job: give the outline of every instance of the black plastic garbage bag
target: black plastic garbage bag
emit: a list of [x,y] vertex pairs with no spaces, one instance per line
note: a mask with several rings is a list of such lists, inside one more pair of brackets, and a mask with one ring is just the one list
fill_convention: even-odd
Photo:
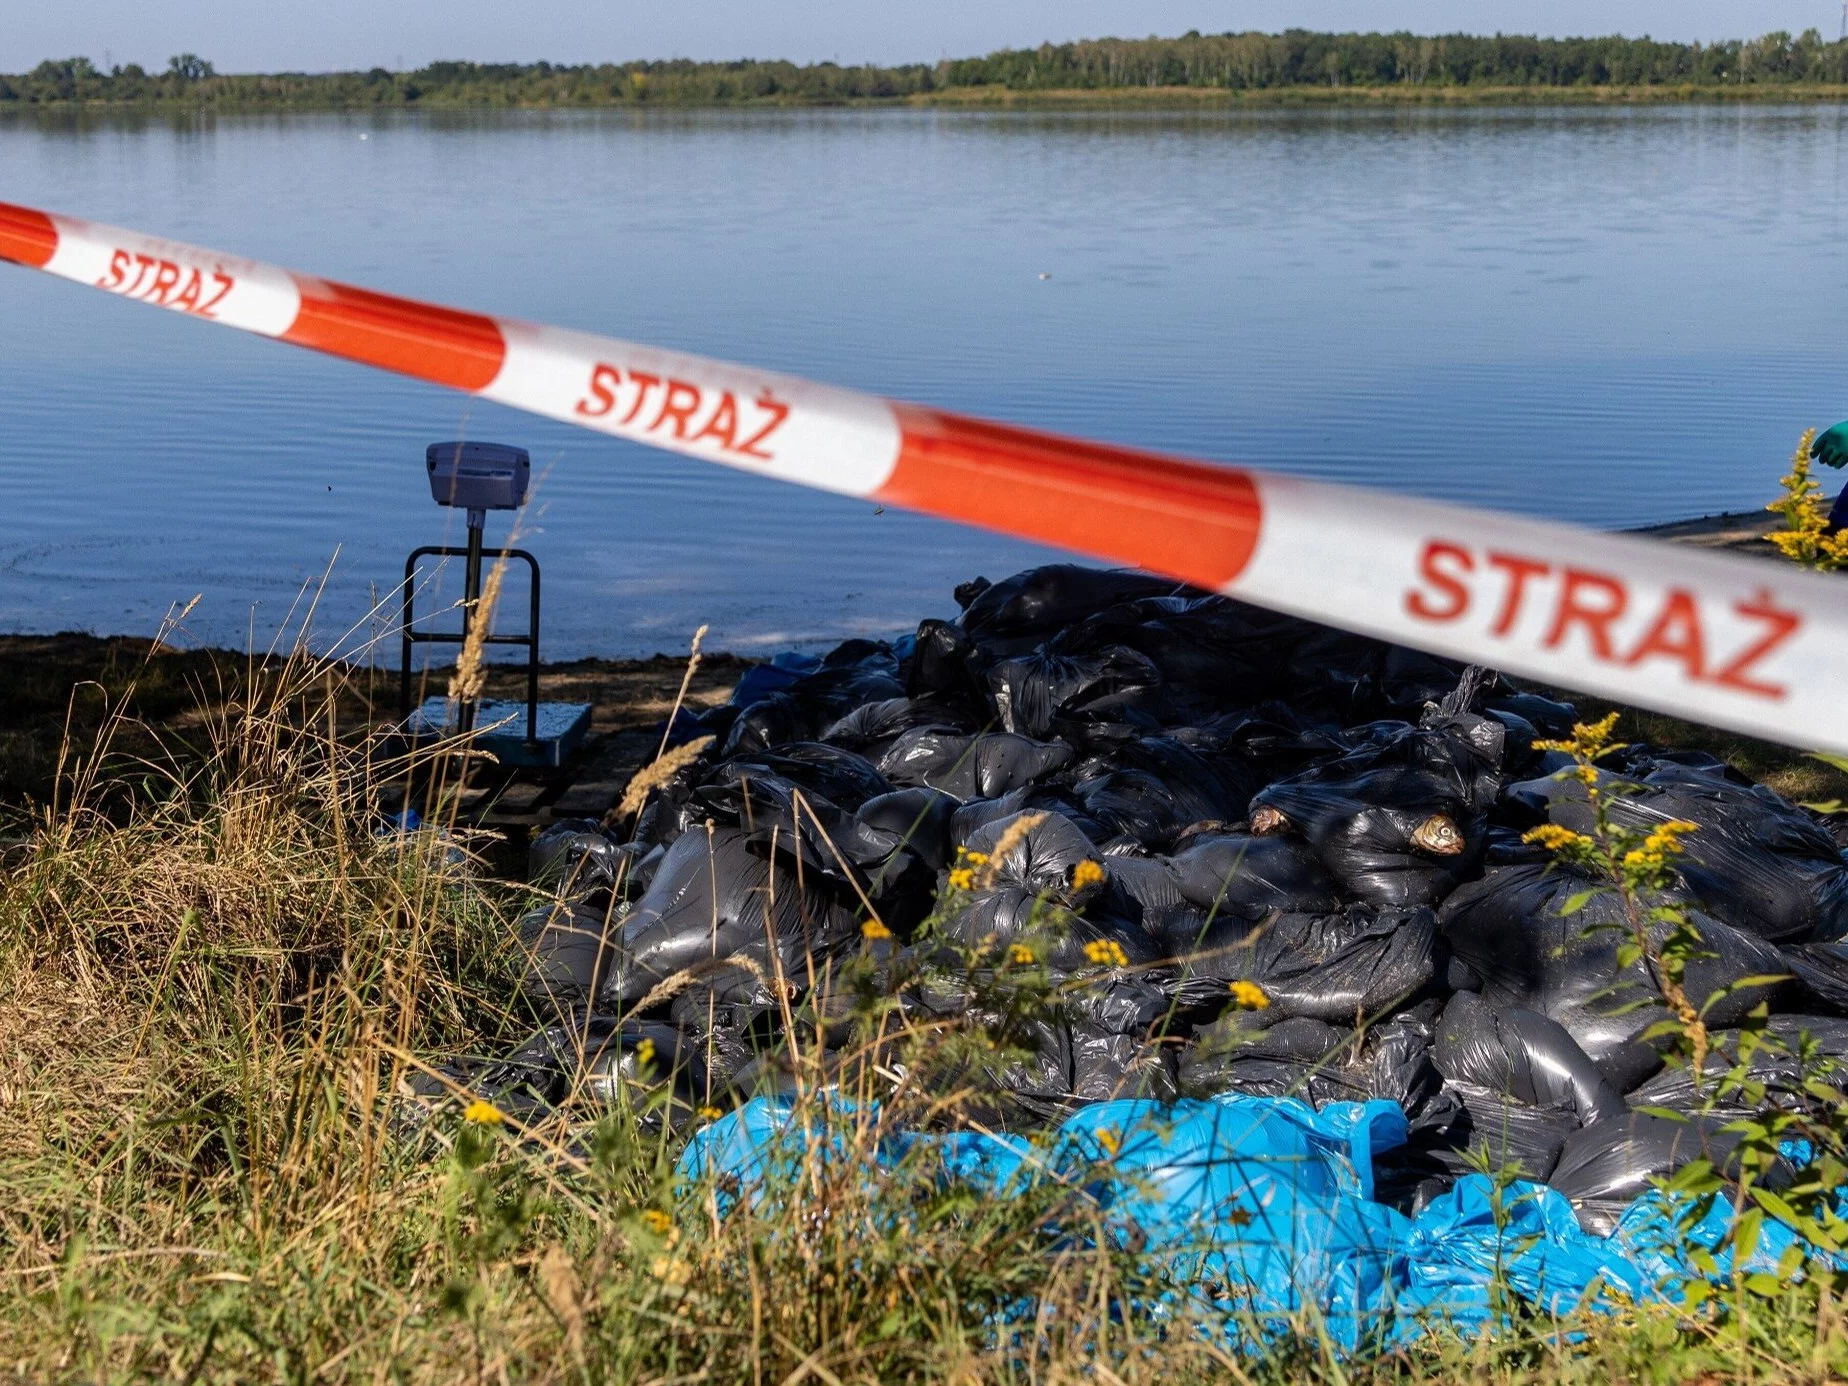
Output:
[[932,619],[921,622],[916,635],[914,650],[904,669],[906,692],[914,698],[935,697],[957,700],[977,698],[982,692],[971,667],[977,658],[974,642],[962,627],[954,623]]
[[622,1101],[648,1126],[679,1125],[694,1115],[706,1080],[697,1055],[686,1052],[682,1034],[671,1026],[585,1013],[581,1010],[562,1014],[559,1023],[539,1031],[500,1060],[462,1060],[434,1066],[441,1077],[419,1073],[408,1082],[416,1101],[425,1109],[479,1097],[518,1122],[537,1122],[560,1108],[591,1109]]
[[1379,730],[1371,742],[1342,758],[1265,787],[1250,800],[1252,830],[1261,834],[1288,832],[1302,835],[1348,896],[1367,903],[1402,906],[1438,903],[1477,866],[1483,847],[1486,803],[1477,745],[1449,730],[1406,727]]
[[668,1010],[669,1020],[684,1038],[679,1053],[689,1064],[698,1063],[706,1078],[702,1099],[714,1103],[722,1093],[734,1085],[736,1077],[757,1055],[764,1040],[774,1034],[767,1022],[777,1013],[761,1006],[723,1001],[713,988],[696,984],[672,998]]
[[1081,1022],[1073,1022],[1069,1028],[1072,1064],[1071,1091],[1074,1101],[1083,1103],[1132,1098],[1171,1102],[1178,1096],[1171,1052],[1156,1041]]
[[569,819],[552,822],[533,838],[529,848],[528,879],[535,887],[578,898],[598,889],[613,889],[627,874],[635,854],[611,838],[593,819]]
[[1423,1119],[1442,1093],[1442,1079],[1432,1064],[1427,1044],[1414,1027],[1391,1022],[1359,1032],[1305,1017],[1287,1018],[1261,1028],[1262,1012],[1234,1011],[1202,1030],[1180,1061],[1178,1083],[1187,1096],[1209,1096],[1220,1092],[1296,1097],[1318,1107],[1333,1101],[1391,1100],[1399,1104],[1413,1120]]
[[[1848,868],[1829,833],[1815,819],[1768,788],[1745,780],[1720,762],[1704,756],[1667,757],[1635,756],[1626,775],[1600,773],[1599,786],[1612,820],[1621,827],[1649,830],[1675,818],[1698,825],[1682,839],[1683,855],[1676,861],[1687,895],[1715,917],[1736,928],[1775,941],[1835,940],[1848,934]],[[1569,772],[1510,786],[1508,797],[1574,832],[1591,832],[1596,821],[1584,784]]]
[[960,623],[976,643],[996,649],[1010,643],[1026,649],[1070,624],[1116,604],[1143,597],[1175,594],[1189,590],[1171,580],[1126,570],[1102,570],[1070,564],[1052,564],[1029,570],[981,589],[963,610]]
[[[1086,945],[1112,944],[1127,965],[1146,965],[1162,958],[1161,946],[1131,921],[1104,917],[1094,919],[1078,913],[1101,894],[1106,878],[1095,847],[1075,825],[1057,813],[1033,811],[986,823],[967,840],[969,859],[976,861],[973,889],[952,898],[952,905],[937,922],[940,938],[967,949],[1007,950],[1016,946],[1029,950],[1035,961],[1062,971],[1077,971],[1096,964]],[[1081,877],[1079,867],[1091,862],[1093,871]]]
[[1128,837],[1155,851],[1167,850],[1191,829],[1203,824],[1230,825],[1244,818],[1256,777],[1225,760],[1211,761],[1175,736],[1141,736],[1107,743],[1073,768],[1074,790],[1088,812],[1112,835]]
[[563,903],[536,907],[522,916],[518,923],[519,944],[527,960],[519,989],[530,1001],[548,1003],[564,1013],[594,998],[608,970],[613,953],[613,937],[620,928],[620,919],[607,909],[589,904]]
[[850,640],[825,657],[821,669],[743,708],[730,726],[722,752],[727,756],[775,747],[794,741],[809,741],[853,709],[865,703],[903,697],[906,690],[899,681],[899,664],[887,645],[861,640]]
[[1498,1012],[1478,997],[1463,992],[1451,998],[1437,1021],[1431,1055],[1435,1069],[1443,1075],[1443,1092],[1414,1123],[1407,1146],[1388,1157],[1384,1180],[1397,1200],[1417,1204],[1461,1175],[1483,1168],[1537,1180],[1550,1174],[1566,1141],[1586,1123],[1626,1117],[1623,1099],[1560,1026],[1536,1013],[1512,1009]]
[[779,776],[814,796],[818,796],[851,813],[869,799],[888,792],[893,788],[871,760],[850,750],[821,742],[797,742],[780,745],[775,749],[736,754],[713,768],[700,783],[700,789],[733,783],[756,772]]
[[1706,1158],[1724,1173],[1732,1166],[1739,1136],[1723,1130],[1724,1120],[1713,1118],[1673,1119],[1637,1112],[1586,1127],[1568,1137],[1546,1182],[1570,1200],[1583,1230],[1595,1236],[1609,1236],[1632,1201],[1650,1188],[1653,1180],[1669,1175],[1696,1159]]
[[951,796],[927,787],[911,787],[876,796],[863,803],[855,814],[844,851],[876,881],[895,882],[904,871],[914,866],[933,872],[950,862],[953,817],[959,803]]
[[571,1100],[578,1104],[625,1105],[645,1119],[677,1127],[692,1119],[706,1098],[709,1086],[706,1068],[696,1047],[688,1045],[681,1031],[669,1025],[592,1014],[577,1025],[554,1028],[537,1037],[521,1052],[535,1057],[542,1051],[561,1076],[556,1101]]
[[1805,1009],[1838,1016],[1848,1016],[1848,943],[1830,942],[1785,945],[1780,948],[1784,969],[1795,975],[1802,994],[1801,1003]]
[[840,845],[852,831],[853,817],[823,797],[807,792],[780,776],[754,766],[729,763],[695,791],[689,803],[694,820],[738,828],[761,853],[801,862],[805,870],[846,880],[854,875]]
[[[1629,932],[1622,902],[1614,891],[1597,892],[1572,916],[1559,913],[1570,898],[1590,888],[1588,880],[1568,871],[1533,864],[1493,868],[1481,879],[1458,888],[1445,902],[1439,921],[1452,952],[1479,977],[1483,996],[1499,1010],[1516,1007],[1536,1011],[1562,1024],[1619,1089],[1626,1090],[1660,1064],[1624,1054],[1628,1040],[1667,1015],[1645,961],[1619,970],[1618,951]],[[1761,1001],[1776,1005],[1790,987],[1778,982],[1739,987],[1745,978],[1779,976],[1785,971],[1776,947],[1697,912],[1690,917],[1711,956],[1689,962],[1683,984],[1696,1007],[1717,997],[1705,1015],[1710,1027],[1736,1026]],[[1651,934],[1659,944],[1668,926],[1656,925]]]
[[[1821,1099],[1804,1085],[1812,1077],[1837,1088],[1848,1078],[1848,1022],[1838,1017],[1787,1013],[1768,1017],[1758,1038],[1771,1042],[1754,1044],[1745,1068],[1748,1083],[1764,1085],[1766,1101],[1782,1109],[1815,1108]],[[1692,1116],[1706,1108],[1726,1117],[1743,1117],[1756,1111],[1743,1088],[1724,1082],[1744,1051],[1742,1032],[1718,1029],[1709,1033],[1711,1049],[1697,1090],[1693,1070],[1685,1053],[1634,1089],[1629,1096],[1630,1106],[1663,1108]]]
[[1440,1019],[1433,1054],[1434,1063],[1447,1080],[1486,1091],[1527,1106],[1563,1108],[1572,1112],[1578,1125],[1626,1113],[1625,1100],[1563,1026],[1539,1013],[1515,1007],[1499,1011],[1481,997],[1462,991],[1451,998]]
[[1112,839],[1112,833],[1089,814],[1083,803],[1069,786],[1053,783],[1023,785],[995,798],[971,799],[957,807],[951,819],[951,846],[967,846],[974,835],[986,825],[1028,811],[1046,811],[1058,814],[1074,825],[1102,851]]
[[1123,709],[1154,703],[1161,681],[1160,673],[1144,655],[1119,645],[1091,653],[1072,655],[1050,653],[1044,649],[998,661],[987,670],[986,680],[1003,731],[1041,739],[1066,720],[1119,720]]
[[1064,816],[1054,812],[1028,811],[986,823],[970,835],[965,846],[968,854],[982,859],[983,876],[997,884],[1016,885],[1044,894],[1071,908],[1079,908],[1095,897],[1103,883],[1102,870],[1091,883],[1074,882],[1080,864],[1097,861],[1097,851],[1087,836]]
[[[1113,945],[1128,966],[1145,967],[1161,960],[1165,954],[1160,944],[1129,921],[1080,915],[1046,892],[1009,882],[970,891],[937,921],[938,937],[961,948],[1003,954],[1019,948],[1027,951],[1022,961],[1045,965],[1060,973],[1074,972],[1098,963],[1093,945]],[[1099,956],[1114,961],[1116,952],[1105,952]]]
[[810,879],[799,884],[796,872],[753,851],[748,831],[736,828],[690,831],[674,843],[650,888],[624,921],[599,999],[607,1006],[632,1006],[677,973],[690,970],[724,999],[767,1004],[781,990],[806,989],[813,969],[859,937],[856,917],[837,892]]
[[922,729],[900,734],[882,757],[877,768],[894,785],[929,785],[963,800],[996,798],[1060,770],[1072,761],[1072,749],[1064,743],[1039,741],[1005,732],[970,736]]
[[1219,918],[1261,919],[1273,909],[1299,913],[1329,913],[1338,908],[1335,882],[1302,839],[1280,835],[1256,836],[1246,833],[1211,833],[1189,837],[1168,861],[1181,897],[1197,909]]
[[1438,1172],[1451,1179],[1482,1169],[1537,1180],[1545,1179],[1554,1169],[1566,1141],[1581,1128],[1575,1112],[1562,1106],[1533,1106],[1508,1099],[1502,1092],[1465,1083],[1447,1083],[1444,1090],[1460,1104],[1460,1119],[1447,1131],[1416,1139],[1405,1163]]
[[821,741],[872,757],[881,756],[901,733],[919,729],[958,733],[969,733],[975,729],[958,707],[946,700],[928,697],[902,697],[869,702],[854,709],[824,729],[820,736]]
[[1180,959],[1181,979],[1176,994],[1196,1003],[1214,995],[1230,996],[1233,982],[1255,983],[1267,1000],[1266,1010],[1279,1017],[1308,1017],[1339,1025],[1380,1017],[1417,998],[1431,984],[1436,971],[1436,924],[1430,909],[1378,910],[1356,906],[1330,914],[1282,914],[1255,926],[1239,919],[1213,924],[1193,952]]
[[1108,882],[1093,912],[1129,920],[1171,954],[1193,949],[1207,928],[1207,913],[1195,907],[1186,897],[1169,860],[1128,856],[1105,856]]

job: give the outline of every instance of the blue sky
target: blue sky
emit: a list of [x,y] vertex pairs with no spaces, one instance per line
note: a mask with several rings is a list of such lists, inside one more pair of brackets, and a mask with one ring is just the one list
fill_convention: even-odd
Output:
[[1778,28],[1838,33],[1842,10],[1837,0],[1365,0],[891,0],[794,3],[789,0],[466,0],[318,0],[310,4],[255,0],[0,0],[0,70],[19,71],[48,56],[89,55],[94,61],[164,66],[168,55],[196,51],[227,71],[415,66],[437,58],[580,61],[679,56],[709,58],[747,56],[891,63],[971,54],[1068,38],[1291,27],[1573,34],[1622,32],[1682,40],[1750,36]]

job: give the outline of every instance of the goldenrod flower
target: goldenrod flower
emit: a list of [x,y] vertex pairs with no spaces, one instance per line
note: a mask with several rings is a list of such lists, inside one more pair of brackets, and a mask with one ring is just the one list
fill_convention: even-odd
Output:
[[665,1236],[672,1227],[672,1218],[666,1212],[652,1208],[644,1211],[641,1215],[642,1220],[652,1232],[659,1236]]
[[878,941],[889,940],[893,936],[891,930],[878,919],[869,919],[862,924],[861,933],[864,939],[871,941]]
[[1121,945],[1114,940],[1100,939],[1084,944],[1084,953],[1093,964],[1120,967],[1128,966],[1128,959]]
[[1559,851],[1574,847],[1590,845],[1592,840],[1588,837],[1556,824],[1547,823],[1523,833],[1522,842],[1538,845],[1550,851]]
[[1009,961],[1019,966],[1031,966],[1036,960],[1035,955],[1032,949],[1024,944],[1015,943],[1009,949]]
[[1254,1010],[1266,1009],[1270,1004],[1269,998],[1260,986],[1250,981],[1240,979],[1230,983],[1229,990],[1236,1005],[1241,1009]]
[[656,1056],[655,1046],[652,1038],[644,1036],[637,1044],[634,1051],[637,1063],[641,1066],[651,1066]]
[[466,1107],[463,1113],[463,1119],[470,1123],[481,1125],[499,1125],[505,1121],[505,1116],[495,1105],[485,1100],[477,1098]]
[[1660,868],[1666,865],[1669,858],[1680,855],[1685,849],[1679,840],[1680,836],[1697,830],[1697,825],[1686,820],[1669,820],[1650,832],[1641,845],[1628,851],[1623,858],[1623,864],[1628,867]]
[[1091,859],[1085,859],[1072,868],[1071,885],[1073,889],[1080,890],[1092,885],[1103,883],[1106,873],[1101,863]]
[[972,890],[974,883],[974,874],[972,870],[965,867],[951,869],[948,874],[948,884],[953,890],[965,891]]

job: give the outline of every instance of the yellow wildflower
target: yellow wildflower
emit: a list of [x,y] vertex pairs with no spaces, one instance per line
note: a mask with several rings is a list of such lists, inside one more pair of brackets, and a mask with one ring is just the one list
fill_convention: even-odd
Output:
[[1576,723],[1571,737],[1564,739],[1536,739],[1532,744],[1535,749],[1546,751],[1560,751],[1568,754],[1595,759],[1612,748],[1611,737],[1620,716],[1616,711],[1594,723]]
[[1101,884],[1105,878],[1105,870],[1100,862],[1090,859],[1085,859],[1072,868],[1071,885],[1073,889],[1080,890],[1095,884]]
[[480,1125],[499,1125],[505,1121],[505,1116],[495,1105],[485,1100],[477,1098],[466,1107],[463,1113],[464,1121]]
[[656,1056],[655,1046],[652,1038],[644,1036],[636,1046],[634,1051],[637,1064],[644,1067],[652,1065]]
[[1114,940],[1100,939],[1084,944],[1084,953],[1093,964],[1123,967],[1127,965],[1128,959],[1121,945]]
[[1096,1141],[1109,1155],[1114,1156],[1120,1151],[1121,1143],[1116,1133],[1109,1127],[1100,1127],[1094,1133]]
[[1685,849],[1679,840],[1680,836],[1697,830],[1697,824],[1684,820],[1669,820],[1650,832],[1640,847],[1632,849],[1625,854],[1623,865],[1631,867],[1663,867],[1670,857],[1680,855]]
[[697,1115],[702,1119],[709,1121],[718,1120],[723,1114],[721,1109],[707,1104],[698,1108]]
[[962,849],[962,855],[966,861],[975,866],[986,865],[990,859],[985,852]]
[[970,869],[965,867],[950,870],[948,874],[948,884],[953,890],[965,891],[972,890],[974,883],[974,872]]
[[665,1236],[672,1227],[672,1218],[666,1212],[653,1208],[643,1211],[640,1218],[652,1232],[659,1236]]
[[863,938],[869,941],[880,941],[892,939],[892,931],[878,919],[869,919],[862,924],[861,931]]
[[1258,984],[1243,979],[1230,982],[1229,990],[1236,1005],[1242,1009],[1253,1010],[1267,1009],[1270,1004],[1268,996]]
[[1557,824],[1547,823],[1523,833],[1522,841],[1540,846],[1551,851],[1559,851],[1576,846],[1589,845],[1592,839]]
[[1036,960],[1035,955],[1032,949],[1025,945],[1017,943],[1010,947],[1008,956],[1010,962],[1022,966],[1031,966]]

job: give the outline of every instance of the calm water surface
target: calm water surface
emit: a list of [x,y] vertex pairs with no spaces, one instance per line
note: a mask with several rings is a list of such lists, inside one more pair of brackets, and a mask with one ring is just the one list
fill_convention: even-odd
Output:
[[[1825,107],[1187,115],[877,112],[286,117],[0,124],[0,195],[410,294],[737,359],[904,397],[1078,433],[1602,525],[1629,525],[1763,503],[1802,427],[1848,416],[1847,111]],[[405,550],[457,530],[429,500],[420,468],[424,444],[462,434],[528,445],[543,476],[526,539],[545,564],[549,653],[560,656],[676,650],[705,621],[709,646],[751,651],[901,630],[945,609],[954,582],[1043,560],[1049,551],[672,457],[5,268],[0,275],[0,629],[150,633],[172,603],[201,595],[186,627],[196,641],[267,641],[301,591],[333,566],[316,620],[325,642],[395,583]]]

